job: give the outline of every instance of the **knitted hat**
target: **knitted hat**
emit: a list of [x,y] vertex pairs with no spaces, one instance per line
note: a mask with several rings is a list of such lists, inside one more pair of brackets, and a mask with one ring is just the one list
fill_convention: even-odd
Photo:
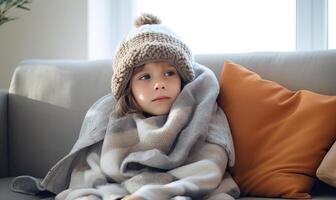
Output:
[[114,97],[118,100],[121,96],[131,78],[134,69],[147,63],[158,61],[166,61],[175,67],[184,82],[187,83],[194,79],[195,75],[192,65],[193,65],[193,60],[192,53],[186,45],[179,37],[168,28],[160,24],[161,21],[156,17],[150,14],[143,14],[135,20],[135,28],[125,39],[119,46],[114,56],[113,63],[113,67],[114,71],[111,82],[111,87]]

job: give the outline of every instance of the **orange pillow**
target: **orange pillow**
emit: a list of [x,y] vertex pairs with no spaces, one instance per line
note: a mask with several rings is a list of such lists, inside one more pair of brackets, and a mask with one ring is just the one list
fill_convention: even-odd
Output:
[[336,125],[333,121],[336,117],[336,96],[327,96],[304,90],[293,92],[274,82],[262,79],[259,75],[233,62],[225,62],[220,81],[220,93],[218,103],[227,115],[234,141],[236,156],[236,164],[230,170],[234,179],[239,186],[243,195],[250,196],[278,197],[287,198],[312,198],[309,194],[313,184],[316,170],[324,156],[335,140],[336,136]]

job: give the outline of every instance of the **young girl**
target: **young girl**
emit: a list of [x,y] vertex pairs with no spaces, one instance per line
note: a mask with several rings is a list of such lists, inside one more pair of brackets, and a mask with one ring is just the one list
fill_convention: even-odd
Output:
[[[71,152],[54,166],[40,184],[31,184],[31,190],[47,190],[58,194],[55,199],[104,199],[147,200],[186,199],[232,199],[239,196],[239,189],[229,174],[225,172],[228,163],[232,166],[234,162],[234,152],[232,140],[227,120],[224,113],[217,105],[216,100],[219,90],[217,79],[211,70],[193,61],[192,55],[189,49],[182,40],[166,27],[160,24],[159,19],[149,14],[144,14],[136,20],[136,27],[121,44],[117,50],[113,60],[112,94],[106,96],[97,101],[90,109],[85,117],[79,137]],[[18,192],[20,183],[17,179],[15,184]],[[25,187],[29,185],[26,180]]]

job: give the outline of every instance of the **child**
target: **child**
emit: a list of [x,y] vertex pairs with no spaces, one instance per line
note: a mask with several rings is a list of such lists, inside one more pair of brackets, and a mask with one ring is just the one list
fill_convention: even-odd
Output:
[[161,25],[159,19],[149,14],[144,14],[136,20],[136,28],[121,44],[114,57],[113,63],[114,71],[112,79],[112,95],[108,95],[102,98],[91,107],[84,121],[79,138],[69,155],[64,158],[54,166],[38,187],[57,193],[56,199],[120,199],[129,200],[156,199],[232,199],[239,196],[239,190],[229,174],[225,172],[228,162],[232,166],[234,162],[234,152],[232,140],[226,117],[216,103],[219,88],[215,75],[208,69],[194,62],[189,48],[170,30],[166,27]]

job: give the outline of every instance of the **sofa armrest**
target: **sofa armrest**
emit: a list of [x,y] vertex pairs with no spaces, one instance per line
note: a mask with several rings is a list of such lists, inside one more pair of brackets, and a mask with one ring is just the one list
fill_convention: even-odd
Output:
[[4,177],[8,176],[8,143],[7,118],[8,96],[8,92],[4,90],[0,90],[0,177]]

